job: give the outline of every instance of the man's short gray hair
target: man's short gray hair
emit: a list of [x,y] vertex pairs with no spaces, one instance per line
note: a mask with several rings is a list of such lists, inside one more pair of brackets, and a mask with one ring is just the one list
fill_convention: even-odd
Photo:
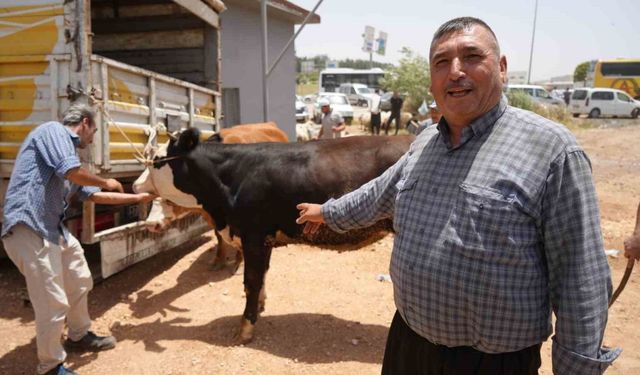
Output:
[[64,112],[63,117],[63,125],[68,126],[76,125],[80,123],[83,119],[88,118],[93,124],[95,116],[95,112],[87,104],[77,103],[72,105]]
[[490,32],[495,42],[495,52],[499,59],[500,55],[500,49],[496,35],[490,27],[485,22],[480,19],[472,17],[459,17],[446,22],[439,27],[434,34],[430,47],[429,57],[431,58],[435,43],[445,36],[455,32],[458,32],[471,29],[475,26],[478,26],[483,28]]

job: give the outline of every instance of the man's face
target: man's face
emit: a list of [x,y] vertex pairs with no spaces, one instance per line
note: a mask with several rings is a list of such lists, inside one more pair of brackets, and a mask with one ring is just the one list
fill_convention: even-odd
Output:
[[93,142],[93,138],[97,130],[97,126],[96,126],[95,122],[88,118],[84,118],[80,125],[80,129],[78,135],[80,138],[80,143],[79,148],[84,148]]
[[329,112],[330,112],[330,106],[326,105],[328,106],[322,106],[321,109],[322,113],[326,113],[325,114]]
[[491,33],[483,27],[473,26],[472,28],[454,32],[443,37],[432,46],[430,61],[431,75],[431,90],[441,112],[450,124],[458,126],[466,126],[479,117],[487,112],[499,102],[502,92],[502,86],[505,80],[507,64],[505,56],[497,56],[497,45]]

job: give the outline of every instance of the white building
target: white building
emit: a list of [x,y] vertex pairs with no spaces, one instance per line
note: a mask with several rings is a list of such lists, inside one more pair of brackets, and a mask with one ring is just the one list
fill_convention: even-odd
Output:
[[510,84],[526,84],[527,82],[527,71],[509,71],[507,72],[508,82]]
[[[229,126],[242,123],[263,122],[262,76],[263,72],[261,43],[262,35],[260,1],[254,0],[223,0],[228,9],[221,14],[222,76],[224,125]],[[288,135],[290,140],[295,140],[295,103],[296,67],[295,50],[292,45],[287,51],[278,65],[271,74],[268,81],[269,95],[269,121],[275,121]],[[309,12],[286,0],[268,0],[268,57],[270,67],[294,33],[294,25],[302,23]],[[308,23],[319,23],[321,18],[315,14]]]

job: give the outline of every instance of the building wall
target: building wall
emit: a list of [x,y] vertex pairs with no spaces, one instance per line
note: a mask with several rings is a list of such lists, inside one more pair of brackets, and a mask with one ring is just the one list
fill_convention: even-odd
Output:
[[[222,29],[221,33],[222,45],[222,78],[223,88],[239,88],[240,118],[241,123],[263,122],[262,78],[261,19],[259,10],[245,8],[229,1],[225,3],[228,9],[221,14]],[[295,52],[292,45],[270,76],[268,81],[269,93],[269,120],[277,123],[280,128],[288,134],[290,140],[295,140],[295,79],[296,75]],[[292,22],[276,18],[270,13],[268,19],[268,50],[269,64],[273,64],[278,55],[294,32],[294,26]]]
[[508,71],[507,73],[508,79],[508,83],[511,84],[526,84],[527,82],[527,71]]

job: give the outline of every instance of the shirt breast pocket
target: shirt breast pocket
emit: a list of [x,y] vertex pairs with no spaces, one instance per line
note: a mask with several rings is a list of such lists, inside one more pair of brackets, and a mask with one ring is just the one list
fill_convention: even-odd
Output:
[[446,241],[453,251],[467,257],[502,263],[523,264],[529,264],[538,260],[534,250],[537,242],[537,232],[534,219],[523,211],[515,202],[500,191],[487,187],[476,186],[463,183],[459,186],[460,190],[450,220],[450,232]]
[[399,228],[396,227],[396,224],[405,222],[412,215],[412,199],[415,188],[418,182],[417,178],[410,177],[408,178],[402,179],[396,184],[397,194],[395,200],[394,230],[398,232]]

